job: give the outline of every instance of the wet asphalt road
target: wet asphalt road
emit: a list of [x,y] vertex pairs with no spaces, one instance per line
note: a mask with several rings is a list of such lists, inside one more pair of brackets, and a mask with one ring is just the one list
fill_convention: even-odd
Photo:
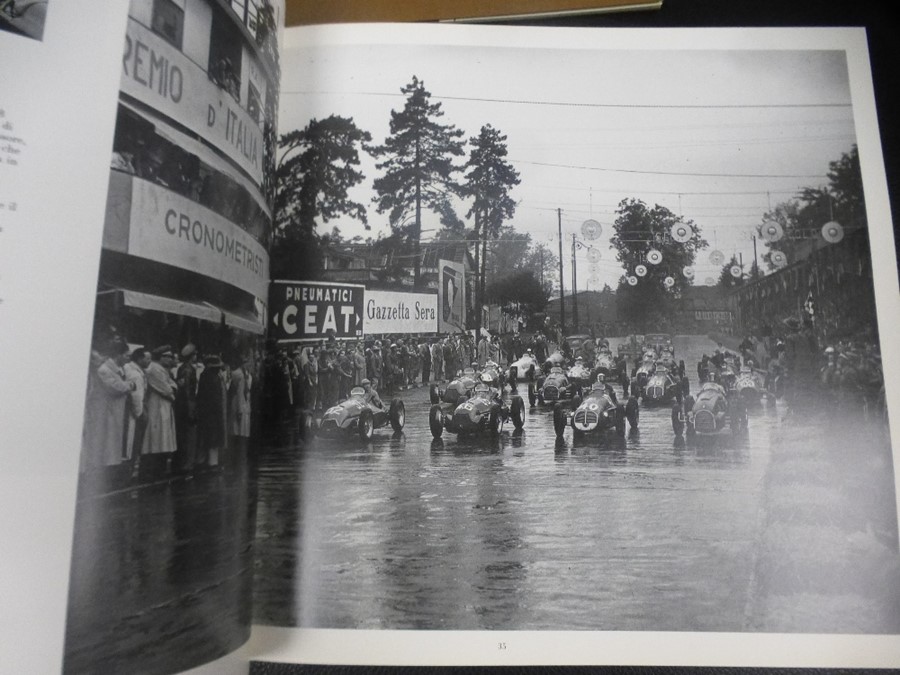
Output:
[[[403,433],[380,429],[371,443],[314,440],[267,453],[260,462],[254,619],[258,623],[328,628],[634,630],[741,630],[745,624],[764,474],[772,435],[781,423],[777,406],[753,411],[747,435],[735,439],[730,433],[684,446],[673,434],[669,407],[641,410],[639,430],[620,439],[613,434],[574,442],[569,429],[560,443],[553,432],[551,408],[529,408],[522,433],[505,427],[498,441],[447,434],[434,442],[427,425],[427,389],[403,391],[407,417]],[[711,354],[716,345],[704,337],[676,338],[676,357],[685,359],[693,390],[696,386],[696,362],[704,352]]]
[[[228,473],[175,478],[80,499],[77,510],[65,660],[65,673],[172,672],[224,655],[246,639],[250,623],[327,628],[742,631],[750,629],[749,614],[760,599],[753,583],[766,492],[764,478],[771,453],[801,444],[831,444],[850,461],[870,444],[885,457],[887,507],[875,529],[896,532],[889,446],[871,441],[884,435],[874,427],[862,434],[836,420],[837,436],[823,426],[827,413],[787,417],[781,403],[751,411],[748,434],[734,439],[730,433],[684,445],[672,433],[669,407],[641,410],[640,429],[621,439],[612,434],[575,443],[569,430],[557,441],[549,408],[528,408],[522,433],[505,428],[498,440],[445,436],[434,442],[427,425],[428,390],[422,387],[402,393],[408,415],[403,433],[380,429],[371,443],[311,440],[265,449]],[[695,362],[716,345],[702,337],[680,338],[674,343],[696,390]],[[854,485],[855,502],[866,500]]]

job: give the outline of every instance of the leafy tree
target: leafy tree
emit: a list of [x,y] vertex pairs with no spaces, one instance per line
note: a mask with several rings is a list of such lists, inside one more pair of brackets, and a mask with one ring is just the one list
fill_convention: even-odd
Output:
[[283,151],[276,172],[275,209],[276,216],[272,257],[273,275],[291,277],[301,270],[314,274],[321,265],[321,242],[315,231],[317,222],[328,223],[331,219],[343,215],[358,219],[368,227],[365,206],[349,198],[348,190],[363,181],[364,175],[356,168],[359,164],[359,148],[371,139],[370,134],[359,129],[351,119],[333,115],[320,121],[313,118],[305,128],[282,135],[279,144]]
[[741,266],[736,255],[733,255],[731,259],[722,268],[718,283],[719,287],[725,289],[731,289],[741,285],[744,283],[743,277],[736,277],[732,275],[731,270],[733,266],[741,267]]
[[773,251],[784,252],[788,264],[794,263],[808,246],[808,242],[818,236],[821,228],[826,222],[837,221],[845,227],[850,226],[867,227],[867,222],[858,151],[855,144],[850,152],[842,154],[840,159],[829,163],[828,186],[816,188],[809,187],[802,189],[796,197],[776,205],[773,210],[765,214],[763,223],[757,226],[757,232],[761,237],[766,221],[774,221],[782,226],[785,235],[779,240],[771,243],[763,238],[763,243],[768,250],[761,257],[771,271],[777,267],[771,261]]
[[[514,216],[516,204],[509,194],[511,189],[520,183],[519,173],[505,159],[508,153],[506,143],[507,137],[489,125],[483,125],[478,136],[470,139],[471,150],[467,165],[466,181],[461,194],[473,198],[473,203],[466,217],[475,217],[475,241],[481,239],[480,254],[476,244],[476,265],[480,265],[478,290],[484,288],[487,253],[487,240],[499,238],[503,223]],[[481,306],[480,290],[476,296],[476,305]]]
[[460,191],[452,176],[461,169],[453,163],[453,158],[463,155],[462,130],[438,121],[444,114],[440,103],[430,103],[431,95],[415,75],[410,83],[400,90],[407,97],[402,111],[391,111],[390,132],[383,145],[370,148],[373,155],[384,160],[375,165],[385,173],[373,182],[376,195],[373,199],[379,213],[388,213],[392,230],[404,248],[412,249],[414,257],[414,284],[419,286],[421,269],[420,250],[422,206],[427,207],[439,215],[443,224],[458,228],[460,223],[452,207],[451,197]]
[[[617,290],[617,303],[619,315],[636,326],[649,329],[662,318],[671,315],[675,304],[672,299],[691,283],[683,274],[684,266],[693,266],[697,253],[709,245],[693,223],[659,205],[650,208],[640,200],[626,199],[619,203],[611,244],[616,250],[616,259],[625,266],[626,276],[635,274],[636,265],[643,264],[647,270],[646,275],[638,278],[636,286],[628,285],[623,277]],[[682,223],[691,227],[692,233],[685,243],[678,242],[671,236],[672,226]],[[648,263],[647,254],[652,248],[662,253],[662,261],[656,265]],[[674,284],[668,287],[664,283],[665,277],[672,277]]]

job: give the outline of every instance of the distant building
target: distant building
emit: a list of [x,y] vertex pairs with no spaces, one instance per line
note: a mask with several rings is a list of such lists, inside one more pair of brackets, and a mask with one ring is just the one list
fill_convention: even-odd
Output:
[[[566,322],[564,330],[565,334],[574,334],[582,332],[589,332],[593,329],[598,335],[609,333],[611,327],[618,322],[618,314],[616,304],[616,293],[609,288],[602,291],[580,291],[575,294],[569,294],[565,296],[563,305]],[[560,299],[558,295],[550,299],[545,309],[545,314],[553,321],[558,322],[560,317]],[[576,306],[577,304],[577,327],[575,324]]]
[[732,333],[734,321],[733,307],[729,299],[729,291],[717,286],[688,286],[682,291],[681,298],[677,300],[676,311],[674,318],[675,327],[677,331],[687,333],[706,334],[714,332]]

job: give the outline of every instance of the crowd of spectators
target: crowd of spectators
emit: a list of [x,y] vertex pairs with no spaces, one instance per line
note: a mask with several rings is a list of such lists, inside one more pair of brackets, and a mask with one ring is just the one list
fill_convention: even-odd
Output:
[[87,386],[80,466],[80,473],[93,491],[103,492],[139,483],[151,482],[176,474],[200,474],[234,470],[246,454],[251,433],[252,393],[257,383],[254,354],[248,352],[226,364],[218,354],[201,354],[193,343],[185,344],[178,352],[169,344],[152,347],[130,345],[117,334],[92,349]]

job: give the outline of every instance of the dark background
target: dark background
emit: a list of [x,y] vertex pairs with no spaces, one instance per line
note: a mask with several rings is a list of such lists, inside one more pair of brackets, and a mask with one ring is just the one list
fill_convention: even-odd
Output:
[[[900,33],[896,7],[890,0],[687,0],[664,0],[660,10],[614,12],[574,17],[503,22],[518,25],[543,25],[581,27],[753,27],[852,26],[866,28],[881,139],[893,222],[897,223],[900,204]],[[843,669],[821,669],[638,667],[534,667],[422,668],[291,665],[255,663],[251,665],[250,675],[360,675],[364,673],[391,675],[472,675],[483,673],[494,675],[585,675],[589,673],[613,675],[873,675],[899,671]],[[894,224],[895,248],[900,259],[897,228]]]

